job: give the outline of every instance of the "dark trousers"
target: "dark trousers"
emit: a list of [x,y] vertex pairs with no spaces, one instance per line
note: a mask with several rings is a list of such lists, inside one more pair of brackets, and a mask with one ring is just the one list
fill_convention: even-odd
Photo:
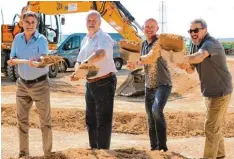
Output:
[[91,148],[104,149],[109,149],[110,147],[111,136],[112,130],[112,122],[113,112],[114,98],[116,87],[117,80],[115,75],[111,76],[93,83],[86,83],[86,96],[85,94],[86,102],[86,123],[88,131],[89,139],[89,143]]
[[169,96],[171,92],[171,86],[161,85],[154,89],[148,88],[146,88],[145,101],[145,105],[146,111],[148,118],[149,136],[150,138],[151,150],[162,150],[167,151],[168,149],[166,143],[167,139],[166,130],[166,122],[164,117],[163,110],[165,106]]

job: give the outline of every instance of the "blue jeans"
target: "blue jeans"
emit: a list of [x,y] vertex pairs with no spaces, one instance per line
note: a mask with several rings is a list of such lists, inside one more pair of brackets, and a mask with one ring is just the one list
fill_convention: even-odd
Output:
[[146,88],[145,99],[145,105],[146,111],[148,118],[149,136],[150,138],[151,150],[162,150],[167,151],[168,149],[166,143],[167,139],[166,130],[166,122],[164,117],[163,110],[165,106],[169,96],[171,92],[172,86],[162,85],[154,89],[150,88]]
[[86,102],[86,122],[89,138],[89,143],[91,148],[104,149],[109,149],[110,147],[111,136],[112,130],[112,122],[113,112],[114,98],[116,87],[117,80],[115,75],[111,76],[93,83],[86,83],[86,92],[85,96]]

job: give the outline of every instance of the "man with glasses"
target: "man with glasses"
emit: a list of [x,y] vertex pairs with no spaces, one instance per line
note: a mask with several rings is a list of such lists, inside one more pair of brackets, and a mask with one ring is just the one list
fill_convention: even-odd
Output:
[[49,84],[47,76],[48,71],[48,67],[44,68],[35,68],[33,60],[39,59],[41,55],[48,54],[48,43],[46,39],[43,35],[39,34],[36,29],[38,20],[36,13],[28,11],[23,16],[23,26],[24,32],[17,35],[14,40],[13,43],[10,56],[11,60],[7,63],[12,66],[16,64],[13,58],[24,59],[30,60],[28,64],[19,64],[18,69],[19,77],[16,82],[17,83],[16,102],[17,106],[16,107],[17,120],[19,137],[19,157],[29,156],[29,142],[28,137],[29,121],[29,112],[34,100],[39,114],[40,120],[40,125],[42,133],[43,147],[44,153],[47,154],[51,152],[52,146],[52,139],[51,120],[50,99]]
[[205,98],[205,102],[207,109],[206,119],[205,124],[205,134],[206,136],[204,152],[204,158],[212,158],[212,159],[225,157],[224,142],[222,131],[222,123],[228,107],[230,101],[233,88],[232,85],[232,77],[229,71],[227,66],[225,53],[224,49],[220,43],[207,32],[207,25],[205,21],[201,19],[196,19],[191,22],[189,33],[192,41],[192,44],[190,50],[190,55],[186,56],[184,64],[178,64],[178,68],[185,69],[189,73],[193,73],[195,68],[197,70],[201,84],[201,92]]

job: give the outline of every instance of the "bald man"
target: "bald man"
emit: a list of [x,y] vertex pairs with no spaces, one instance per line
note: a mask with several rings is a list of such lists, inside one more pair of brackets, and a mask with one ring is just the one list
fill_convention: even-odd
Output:
[[[168,69],[167,63],[161,56],[152,63],[144,63],[142,60],[137,63],[144,64],[145,74],[145,87],[146,85],[145,94],[145,107],[148,118],[149,136],[150,138],[151,150],[159,150],[164,152],[168,150],[166,143],[167,139],[166,128],[166,123],[163,112],[165,106],[172,89],[172,85],[170,73]],[[143,28],[144,33],[146,38],[142,45],[141,55],[145,55],[149,53],[154,45],[156,44],[158,39],[156,33],[159,29],[157,21],[152,18],[150,18],[145,21]],[[128,63],[127,66],[130,69],[135,69],[137,64]]]

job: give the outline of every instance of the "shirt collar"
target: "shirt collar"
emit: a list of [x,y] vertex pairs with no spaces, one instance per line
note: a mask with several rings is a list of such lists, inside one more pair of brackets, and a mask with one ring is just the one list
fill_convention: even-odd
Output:
[[99,35],[103,32],[101,28],[91,37],[89,37],[87,33],[87,37],[90,39],[91,39]]
[[[36,41],[39,36],[39,32],[36,30],[31,38],[32,40],[34,37]],[[22,37],[23,38],[25,38],[25,34],[23,32]]]
[[202,46],[203,42],[209,38],[210,38],[210,36],[208,32],[204,37],[202,41],[197,45],[199,48]]
[[146,39],[146,44],[147,46],[152,44],[158,39],[156,35],[154,36],[153,36],[152,40],[149,44],[148,41]]

